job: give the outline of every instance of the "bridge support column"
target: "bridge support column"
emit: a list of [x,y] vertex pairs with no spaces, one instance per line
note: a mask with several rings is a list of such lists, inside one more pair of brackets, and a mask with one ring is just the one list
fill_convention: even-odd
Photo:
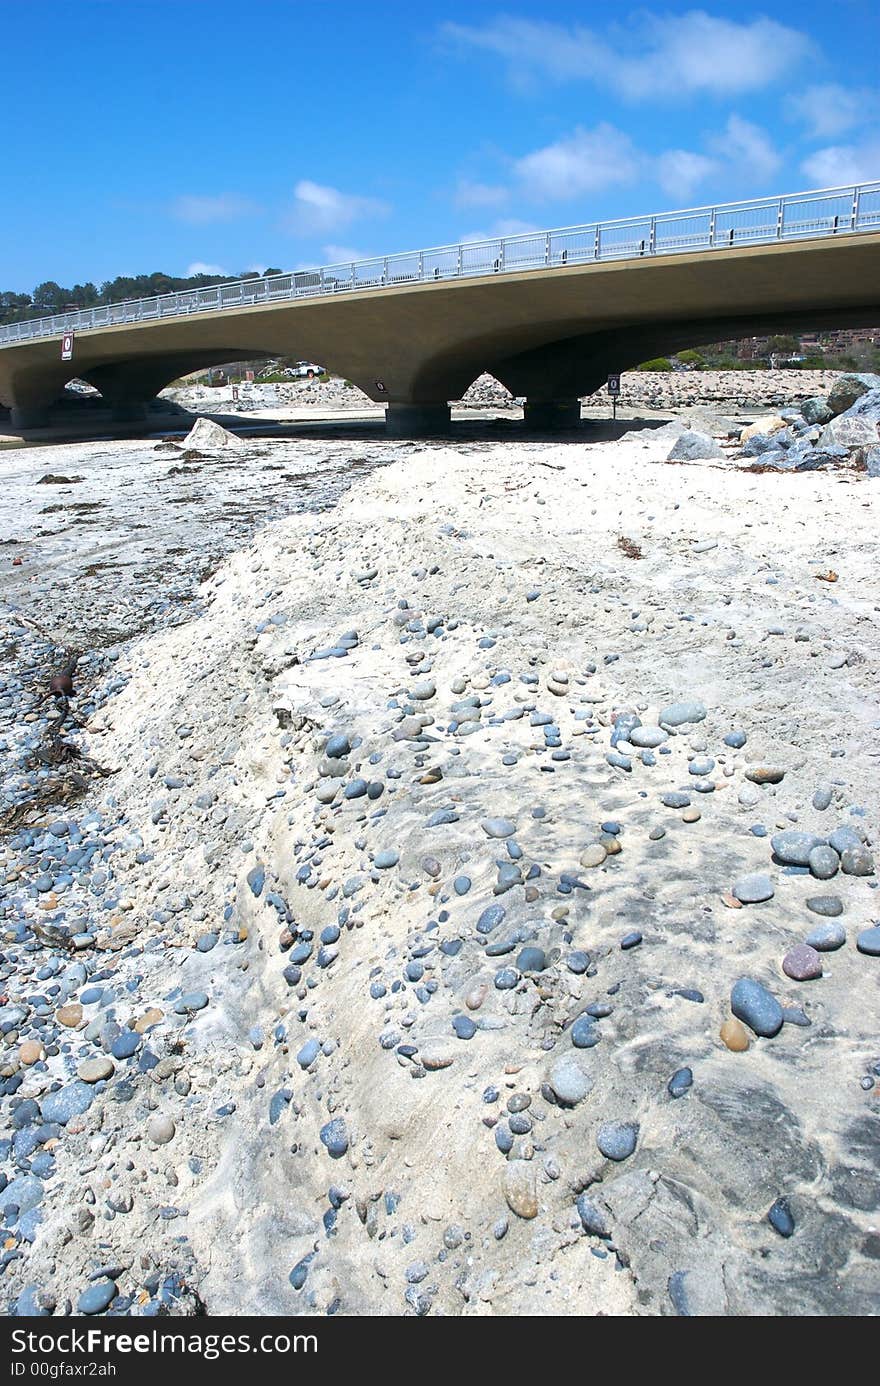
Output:
[[17,406],[13,405],[11,409],[11,424],[13,428],[25,430],[46,427],[50,425],[49,405],[25,405]]
[[111,421],[115,423],[122,423],[137,422],[145,420],[147,416],[147,403],[142,400],[117,400],[111,402]]
[[389,437],[428,437],[448,434],[450,430],[451,416],[450,406],[446,402],[430,404],[389,404],[386,408],[386,432]]
[[524,407],[524,420],[527,428],[534,431],[553,432],[576,428],[581,421],[581,410],[580,399],[571,399],[546,401],[542,400],[526,400]]

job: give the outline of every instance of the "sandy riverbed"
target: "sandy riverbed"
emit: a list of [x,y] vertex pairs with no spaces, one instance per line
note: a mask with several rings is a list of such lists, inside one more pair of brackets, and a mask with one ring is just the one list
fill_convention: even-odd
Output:
[[[878,958],[857,951],[855,937],[878,917],[875,874],[818,881],[772,861],[769,834],[796,827],[824,837],[841,825],[873,841],[880,811],[875,482],[847,472],[755,476],[726,464],[667,464],[669,441],[643,434],[623,442],[382,444],[387,459],[325,514],[293,514],[269,524],[206,582],[195,619],[125,645],[118,660],[124,683],[89,720],[88,752],[111,771],[67,817],[96,811],[108,827],[116,896],[79,961],[102,981],[69,1045],[24,1070],[15,1103],[72,1076],[84,1053],[107,1053],[109,1029],[139,1025],[146,1039],[65,1126],[42,1197],[39,1233],[6,1272],[12,1298],[29,1285],[73,1306],[97,1265],[111,1273],[131,1313],[150,1300],[147,1272],[179,1273],[214,1314],[872,1314],[878,1278]],[[740,977],[758,980],[789,1010],[781,1032],[734,1053],[718,1037]],[[821,921],[806,900],[838,895],[846,940],[808,983],[784,975],[782,958]],[[700,701],[703,718],[677,725],[654,754],[610,745],[613,716],[629,709],[650,726],[669,703]],[[6,856],[21,917],[51,919],[53,904],[27,891],[28,869]],[[738,908],[730,888],[749,872],[770,876],[773,898]],[[766,1216],[777,1199],[787,1199],[796,1231],[782,1238]],[[608,1126],[636,1135],[628,1158],[607,1158]],[[687,1067],[694,1082],[676,1099],[666,1084]],[[764,765],[785,775],[758,786],[747,775]],[[326,456],[341,467],[350,444],[336,442]],[[690,804],[667,808],[660,796],[684,791]],[[328,757],[325,738],[336,735],[345,754]]]

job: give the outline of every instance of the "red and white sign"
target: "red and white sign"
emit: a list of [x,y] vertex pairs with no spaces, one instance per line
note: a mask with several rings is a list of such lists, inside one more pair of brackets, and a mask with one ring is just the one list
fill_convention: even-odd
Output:
[[72,361],[74,344],[74,333],[73,330],[63,333],[61,341],[61,361]]

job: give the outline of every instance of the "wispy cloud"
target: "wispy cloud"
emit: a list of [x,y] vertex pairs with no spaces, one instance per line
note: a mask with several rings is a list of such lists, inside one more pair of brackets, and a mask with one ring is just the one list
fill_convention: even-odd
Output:
[[697,188],[720,171],[720,165],[718,160],[696,152],[680,149],[672,149],[661,154],[656,162],[656,174],[658,184],[667,195],[681,201],[686,201],[692,198]]
[[231,194],[221,194],[212,196],[188,195],[179,197],[172,203],[171,212],[176,219],[195,225],[203,225],[233,221],[254,214],[261,209],[249,199]]
[[200,274],[226,276],[227,272],[225,268],[220,265],[198,261],[194,261],[188,266],[186,272],[187,277],[195,276]]
[[496,208],[504,205],[509,200],[509,189],[500,185],[461,179],[458,184],[454,198],[455,204],[458,208]]
[[592,129],[577,128],[572,134],[527,155],[515,162],[514,171],[524,194],[534,201],[558,201],[572,199],[634,181],[639,171],[639,155],[629,136],[604,121]]
[[507,218],[498,220],[485,230],[478,230],[465,233],[459,236],[460,243],[471,243],[492,240],[502,237],[511,237],[537,231],[541,229],[530,222],[514,218]]
[[318,235],[342,229],[356,221],[386,215],[390,209],[386,203],[376,198],[343,192],[333,187],[319,184],[309,180],[299,180],[294,189],[293,204],[286,219],[287,228],[303,235]]
[[819,139],[832,138],[860,125],[868,124],[880,111],[880,92],[867,88],[852,88],[833,83],[810,85],[803,92],[789,97],[785,103],[786,111],[790,118],[802,121],[810,135]]
[[802,162],[801,169],[811,183],[817,186],[842,186],[876,179],[880,165],[880,136],[855,144],[831,146],[819,149]]
[[569,26],[502,15],[479,27],[447,22],[440,33],[459,46],[486,52],[506,63],[509,77],[518,86],[533,86],[541,82],[585,81],[612,88],[627,100],[638,101],[659,97],[674,99],[700,95],[726,96],[764,89],[812,53],[814,45],[804,33],[766,17],[740,22],[693,10],[680,15],[654,15],[640,10],[625,24],[604,35],[580,25]]
[[710,141],[710,148],[737,172],[748,172],[754,182],[761,183],[776,174],[782,166],[782,158],[763,129],[734,113],[728,119],[722,132]]

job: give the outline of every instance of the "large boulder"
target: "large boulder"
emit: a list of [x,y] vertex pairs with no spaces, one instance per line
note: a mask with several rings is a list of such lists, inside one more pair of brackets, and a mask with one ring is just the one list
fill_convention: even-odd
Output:
[[[837,445],[847,447],[871,446],[880,441],[880,382],[877,388],[864,391],[848,409],[831,420],[823,429],[819,439],[819,446]],[[880,381],[880,377],[864,377],[876,379]]]
[[667,456],[668,461],[685,461],[724,458],[725,453],[715,439],[706,434],[687,429],[680,436]]
[[806,400],[801,407],[801,415],[808,424],[826,424],[832,417],[832,411],[829,407],[827,399],[821,396],[815,396]]
[[864,457],[867,474],[870,478],[880,479],[880,444],[876,444],[867,450]]
[[244,447],[243,441],[209,418],[201,417],[197,421],[183,442],[184,448],[207,452],[230,449],[239,450]]
[[849,410],[861,396],[880,387],[880,376],[869,373],[849,373],[841,376],[835,383],[827,398],[827,405],[834,417]]
[[774,451],[786,446],[784,431],[782,435],[755,434],[750,437],[741,451],[741,455],[745,457],[757,457],[769,451]]
[[785,428],[786,420],[778,415],[768,415],[757,419],[742,429],[739,438],[740,443],[744,444],[757,435],[767,436]]

